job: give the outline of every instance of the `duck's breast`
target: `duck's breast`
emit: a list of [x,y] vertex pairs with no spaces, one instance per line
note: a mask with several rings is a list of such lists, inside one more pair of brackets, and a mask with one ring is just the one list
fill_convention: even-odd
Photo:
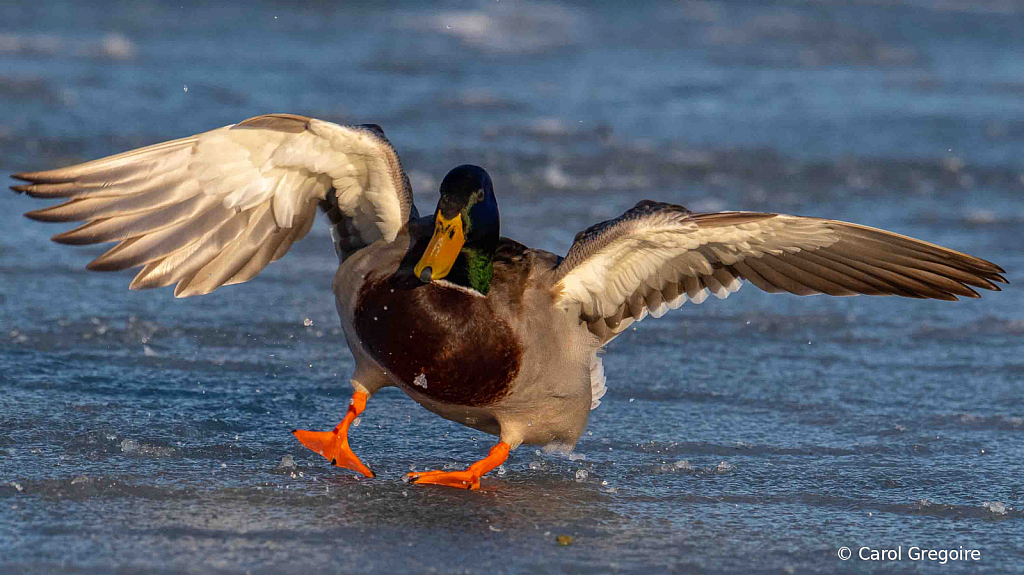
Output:
[[452,285],[440,282],[422,283],[406,274],[397,273],[367,278],[360,290],[353,316],[353,326],[364,349],[405,388],[437,402],[475,407],[493,404],[507,395],[521,367],[523,348],[506,321],[496,314],[487,298]]

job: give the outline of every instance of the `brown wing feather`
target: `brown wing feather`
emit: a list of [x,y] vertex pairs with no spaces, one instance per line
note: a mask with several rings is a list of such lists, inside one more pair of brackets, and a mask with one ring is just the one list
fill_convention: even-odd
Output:
[[1002,268],[990,262],[937,245],[887,231],[839,221],[768,213],[734,212],[695,214],[681,206],[644,201],[618,218],[597,224],[578,234],[573,246],[555,271],[554,290],[557,304],[566,309],[578,304],[581,319],[603,341],[609,341],[631,323],[651,314],[657,316],[689,299],[699,304],[709,292],[721,298],[738,288],[738,280],[745,279],[766,292],[802,295],[889,295],[946,300],[980,296],[973,288],[999,291],[998,283],[1006,283]]

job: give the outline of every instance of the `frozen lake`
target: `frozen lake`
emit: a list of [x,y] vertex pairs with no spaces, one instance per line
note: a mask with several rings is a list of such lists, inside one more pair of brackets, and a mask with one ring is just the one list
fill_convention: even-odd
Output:
[[[46,238],[67,228],[30,222],[20,215],[44,203],[5,193],[0,217],[0,573],[663,573],[802,573],[934,571],[1019,572],[1024,556],[1024,251],[1024,44],[1015,3],[841,2],[526,3],[503,0],[445,3],[428,11],[418,3],[226,3],[7,2],[0,10],[0,174],[57,167],[279,111],[384,127],[410,173],[421,212],[434,209],[439,180],[453,165],[476,162],[492,174],[507,236],[564,255],[576,232],[650,197],[699,210],[748,209],[831,217],[893,230],[989,259],[1007,269],[1005,291],[958,303],[877,298],[806,298],[765,294],[749,285],[732,296],[644,321],[611,344],[604,358],[609,390],[571,460],[522,447],[474,493],[404,484],[407,471],[467,464],[485,455],[493,438],[429,414],[394,387],[375,396],[351,436],[354,451],[378,474],[372,481],[332,467],[294,441],[292,428],[331,429],[345,413],[352,365],[329,290],[337,260],[324,225],[252,282],[179,301],[168,290],[128,292],[131,274],[89,274],[83,266],[102,249],[60,247]],[[980,550],[980,559],[945,564],[908,559],[909,547]],[[864,548],[903,548],[899,563],[859,560]],[[854,550],[849,562],[836,556],[843,545]],[[571,547],[556,545],[558,535],[574,536]]]

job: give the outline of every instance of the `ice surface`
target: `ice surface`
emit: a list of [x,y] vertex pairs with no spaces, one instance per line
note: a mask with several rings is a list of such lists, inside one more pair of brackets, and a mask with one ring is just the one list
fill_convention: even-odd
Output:
[[[1019,505],[1024,419],[1020,406],[1024,204],[1020,203],[1024,114],[1017,5],[976,2],[858,2],[573,3],[578,18],[552,26],[477,3],[461,3],[447,33],[434,10],[408,0],[306,6],[291,12],[240,3],[135,3],[129,11],[103,0],[7,9],[0,45],[6,67],[0,78],[0,173],[53,168],[212,128],[275,108],[349,122],[381,122],[413,175],[419,213],[430,214],[446,169],[466,161],[487,166],[498,192],[503,235],[564,256],[576,233],[647,198],[704,210],[779,211],[847,220],[893,230],[983,257],[1008,269],[1005,291],[949,304],[893,298],[806,298],[748,290],[634,325],[602,355],[611,390],[587,423],[586,460],[531,455],[536,446],[522,446],[474,492],[400,483],[406,468],[479,460],[491,439],[424,410],[394,387],[375,394],[351,447],[378,475],[364,480],[298,445],[289,430],[333,425],[344,412],[355,362],[346,345],[330,288],[338,262],[323,223],[255,279],[198,298],[175,299],[172,288],[129,292],[130,273],[98,274],[82,268],[103,246],[72,249],[46,240],[69,226],[31,223],[20,214],[52,203],[8,193],[0,216],[0,479],[0,573],[298,573],[302,572],[659,573],[905,572],[917,564],[839,564],[835,545],[981,543],[985,573],[1015,573],[1024,562],[1024,550],[1000,541],[1024,541]],[[123,63],[99,55],[106,21],[136,42],[138,57]],[[574,31],[572,47],[519,57],[539,37],[567,25]],[[543,2],[514,3],[514,10],[550,11]],[[556,533],[577,537],[569,549],[555,546]],[[896,51],[912,57],[895,62],[879,59]],[[275,471],[287,453],[297,466]]]

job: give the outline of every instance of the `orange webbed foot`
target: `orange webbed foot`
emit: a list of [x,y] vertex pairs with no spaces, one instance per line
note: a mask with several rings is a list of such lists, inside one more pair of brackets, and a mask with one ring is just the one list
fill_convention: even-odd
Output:
[[405,479],[412,483],[441,485],[451,487],[473,490],[478,490],[480,487],[480,477],[467,470],[457,471],[448,471],[432,470],[434,471],[416,472],[409,473],[405,475]]
[[433,484],[472,490],[478,490],[480,486],[480,478],[487,473],[502,463],[507,460],[510,450],[510,445],[504,442],[500,442],[490,450],[487,457],[471,465],[466,470],[458,471],[442,471],[438,470],[421,472],[414,472],[405,474],[404,479],[412,483],[423,484]]
[[352,423],[365,409],[366,402],[369,396],[365,392],[355,391],[352,397],[348,411],[342,422],[332,431],[323,431],[319,432],[303,430],[294,430],[293,433],[304,446],[326,458],[334,465],[352,470],[371,478],[375,477],[374,473],[354,454],[349,445],[348,438],[348,432]]
[[356,456],[349,446],[347,437],[343,438],[337,431],[320,431],[294,430],[293,433],[304,446],[328,459],[334,465],[355,471],[367,477],[374,478],[375,474]]

